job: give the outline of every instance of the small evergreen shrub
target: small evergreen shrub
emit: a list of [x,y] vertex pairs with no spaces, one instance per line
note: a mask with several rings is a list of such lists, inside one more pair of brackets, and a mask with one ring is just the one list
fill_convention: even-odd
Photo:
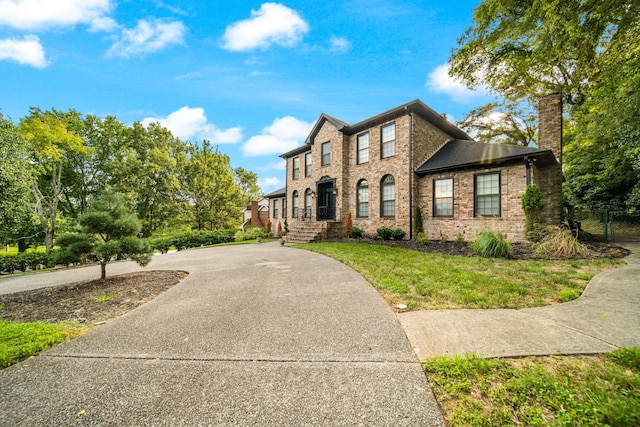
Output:
[[484,257],[501,258],[511,258],[511,245],[501,234],[488,230],[483,230],[469,247],[474,254]]
[[423,232],[423,222],[422,217],[421,210],[419,206],[416,206],[414,212],[414,228],[417,233],[419,233]]
[[390,240],[393,236],[395,231],[390,228],[387,227],[377,228],[377,234],[384,240]]
[[400,229],[394,229],[391,236],[393,240],[401,240],[405,237],[406,233],[404,230]]
[[541,218],[541,214],[545,204],[542,193],[536,184],[529,184],[521,198],[521,205],[525,214],[526,219],[525,224],[525,234],[527,238],[535,238],[539,236],[535,233],[535,229],[539,226]]
[[421,232],[417,234],[416,240],[423,245],[427,245],[429,244],[429,240],[424,233]]
[[354,228],[351,228],[349,235],[352,238],[359,238],[363,237],[364,231],[361,229],[357,227],[352,227]]

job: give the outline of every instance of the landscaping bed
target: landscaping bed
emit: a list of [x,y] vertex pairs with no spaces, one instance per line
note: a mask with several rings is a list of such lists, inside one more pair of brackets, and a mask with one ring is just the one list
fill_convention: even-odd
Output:
[[0,320],[15,322],[45,322],[50,323],[72,321],[89,324],[105,321],[115,318],[153,299],[181,281],[188,273],[181,271],[150,271],[111,276],[104,279],[91,280],[4,295],[0,295]]

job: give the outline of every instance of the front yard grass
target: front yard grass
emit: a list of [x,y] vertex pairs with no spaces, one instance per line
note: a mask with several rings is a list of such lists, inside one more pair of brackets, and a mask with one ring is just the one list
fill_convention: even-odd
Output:
[[511,426],[515,425],[540,426],[640,426],[640,348],[619,349],[609,354],[593,356],[562,356],[531,357],[520,359],[483,359],[474,355],[463,357],[444,357],[428,359],[423,366],[449,424],[453,426]]
[[624,265],[624,261],[608,259],[552,261],[528,260],[512,260],[457,256],[421,252],[400,248],[364,243],[322,242],[295,246],[335,258],[361,274],[371,283],[393,308],[398,304],[406,304],[408,310],[475,308],[505,308],[516,309],[542,306],[567,301],[579,297],[592,277],[599,272]]
[[71,322],[53,324],[40,322],[20,323],[13,323],[5,321],[0,321],[0,369],[7,367],[20,361],[27,357],[37,354],[63,342],[80,335],[90,328]]

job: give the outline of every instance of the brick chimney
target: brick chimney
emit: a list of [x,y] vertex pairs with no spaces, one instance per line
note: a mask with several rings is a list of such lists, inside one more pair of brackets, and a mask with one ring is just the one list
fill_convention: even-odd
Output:
[[562,164],[562,95],[558,93],[554,93],[543,97],[539,100],[538,109],[538,115],[539,119],[538,126],[538,147],[541,149],[548,149],[552,151],[556,158],[559,164]]

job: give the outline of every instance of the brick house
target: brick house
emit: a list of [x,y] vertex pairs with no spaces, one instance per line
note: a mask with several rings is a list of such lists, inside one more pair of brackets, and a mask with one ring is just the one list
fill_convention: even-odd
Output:
[[286,237],[290,241],[307,241],[342,235],[347,214],[351,213],[353,225],[373,236],[380,227],[399,228],[405,231],[407,238],[415,238],[414,217],[417,207],[422,214],[424,232],[429,239],[453,240],[460,236],[467,241],[472,241],[482,229],[488,228],[502,233],[511,241],[524,241],[525,216],[519,201],[528,183],[536,183],[543,192],[546,204],[541,220],[546,224],[560,223],[562,172],[561,168],[562,132],[562,110],[561,95],[555,94],[541,98],[539,105],[539,148],[477,142],[418,99],[352,125],[322,113],[303,145],[280,156],[286,160],[286,187],[268,195],[270,217],[274,225],[287,218],[291,233]]

